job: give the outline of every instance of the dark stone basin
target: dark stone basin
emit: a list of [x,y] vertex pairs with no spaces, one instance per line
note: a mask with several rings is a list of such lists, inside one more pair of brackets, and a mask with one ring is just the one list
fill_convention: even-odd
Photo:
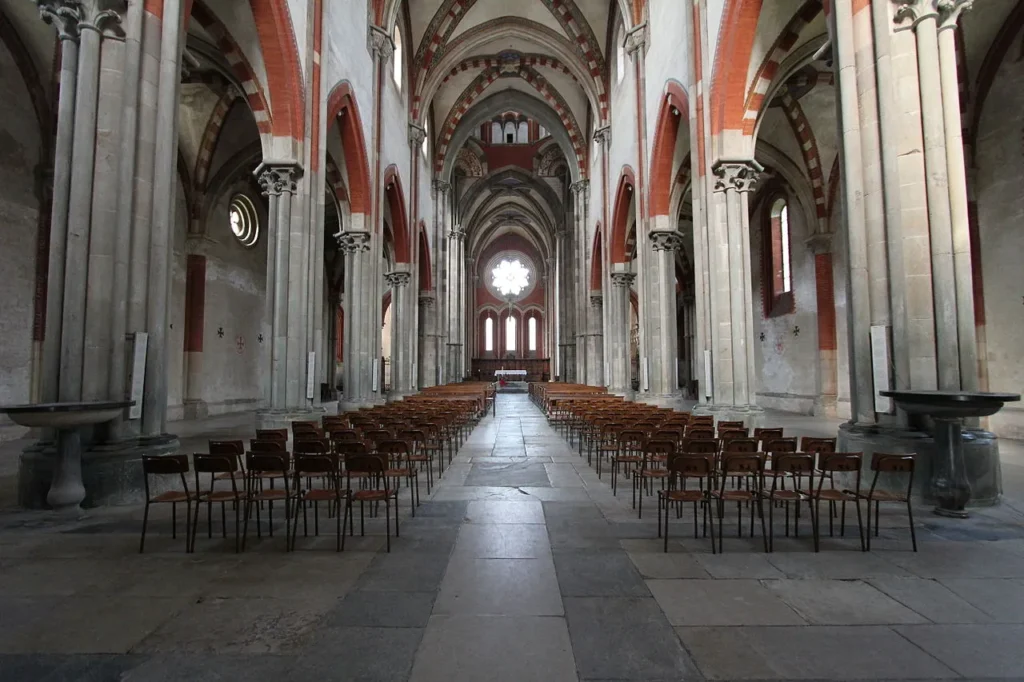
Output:
[[911,414],[918,414],[930,416],[936,419],[953,419],[989,416],[999,411],[1006,402],[1015,402],[1021,399],[1020,394],[975,392],[931,391],[881,391],[880,395],[894,399],[900,408]]
[[6,413],[12,421],[20,425],[32,428],[52,428],[63,429],[102,423],[112,420],[124,409],[133,405],[135,401],[97,401],[88,402],[46,403],[0,407],[0,413]]

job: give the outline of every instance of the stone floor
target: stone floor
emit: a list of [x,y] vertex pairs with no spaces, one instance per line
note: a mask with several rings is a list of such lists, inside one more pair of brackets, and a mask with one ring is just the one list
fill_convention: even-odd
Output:
[[[631,507],[628,481],[617,496],[547,424],[540,412],[522,395],[500,395],[497,416],[482,420],[432,493],[411,518],[404,493],[401,535],[385,553],[382,522],[371,518],[365,539],[356,534],[343,554],[334,553],[333,520],[322,515],[320,538],[299,538],[299,551],[285,554],[281,529],[235,555],[230,527],[225,541],[216,514],[212,539],[203,518],[195,555],[185,555],[183,540],[171,540],[166,510],[154,511],[145,555],[137,554],[141,507],[94,510],[81,520],[61,522],[42,512],[0,511],[0,678],[3,682],[285,680],[528,682],[798,679],[1024,679],[1024,564],[1023,463],[1018,446],[1003,448],[1008,502],[963,522],[940,520],[921,509],[916,518],[920,553],[911,553],[904,515],[883,509],[883,533],[870,553],[861,553],[854,532],[824,541],[821,554],[813,553],[805,520],[802,537],[777,540],[775,554],[764,554],[760,537],[737,539],[734,516],[726,527],[725,553],[712,556],[708,540],[693,538],[688,514],[674,524],[669,554],[662,553],[653,515],[638,519]],[[184,447],[199,450],[206,436],[246,435],[245,418],[224,418],[184,430]],[[795,434],[824,433],[835,425],[807,418],[778,418]],[[10,472],[9,444],[0,451]]]

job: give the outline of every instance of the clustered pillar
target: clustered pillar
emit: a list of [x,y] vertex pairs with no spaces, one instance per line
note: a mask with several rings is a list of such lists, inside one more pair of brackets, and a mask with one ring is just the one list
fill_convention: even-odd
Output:
[[372,272],[370,260],[370,234],[363,230],[344,231],[336,238],[345,255],[344,294],[344,338],[345,360],[343,370],[343,409],[353,409],[370,404],[372,397],[372,361],[373,350],[370,346],[370,334],[376,332],[372,320],[370,306],[375,302],[367,292],[368,272]]
[[466,308],[465,301],[465,268],[464,245],[465,233],[458,225],[453,225],[448,234],[447,306],[448,312],[447,327],[448,331],[447,352],[447,383],[460,382],[464,378],[463,353],[463,327]]
[[649,359],[649,391],[657,401],[668,401],[679,397],[677,372],[678,334],[676,322],[676,291],[675,252],[682,247],[683,237],[678,231],[661,229],[650,231],[649,238],[653,253],[653,263],[644,271],[649,295],[648,312],[645,316],[647,327],[647,340],[650,346]]
[[424,290],[419,293],[418,303],[419,307],[418,381],[420,389],[436,385],[437,371],[437,352],[438,342],[436,310],[436,296],[432,291]]
[[611,273],[612,289],[612,297],[610,315],[610,328],[612,336],[610,347],[611,351],[610,366],[611,371],[610,392],[620,395],[630,396],[632,392],[630,377],[629,338],[630,322],[629,317],[630,291],[636,275],[630,272],[617,271]]
[[412,359],[413,344],[412,343],[411,312],[408,299],[411,273],[405,270],[396,270],[386,274],[385,279],[392,291],[391,307],[392,311],[391,325],[392,329],[391,342],[391,354],[392,380],[391,391],[394,398],[409,395],[413,392]]
[[604,348],[603,327],[604,323],[603,306],[604,299],[602,290],[598,289],[590,291],[589,300],[590,308],[588,318],[589,327],[586,336],[586,353],[588,357],[586,368],[586,379],[588,384],[594,386],[605,386],[604,367]]

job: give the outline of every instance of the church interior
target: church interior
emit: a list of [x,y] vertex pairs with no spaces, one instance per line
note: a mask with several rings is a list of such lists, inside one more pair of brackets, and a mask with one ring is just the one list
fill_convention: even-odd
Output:
[[344,679],[363,682],[629,682],[671,680],[1022,680],[1024,672],[1024,426],[1023,275],[1024,229],[1024,0],[0,0],[0,612],[0,682]]

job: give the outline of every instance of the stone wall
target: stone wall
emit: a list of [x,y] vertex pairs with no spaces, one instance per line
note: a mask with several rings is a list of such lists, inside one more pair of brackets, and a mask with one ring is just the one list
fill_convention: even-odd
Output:
[[[987,105],[981,117],[976,147],[978,217],[984,290],[987,339],[987,356],[990,390],[1020,393],[1024,387],[1024,365],[1020,362],[1024,335],[1024,318],[1021,307],[1024,294],[1024,271],[1021,267],[1021,255],[1024,251],[1024,101],[1024,92],[1020,85],[1024,76],[1024,65],[1012,51],[998,70],[987,99]],[[1008,406],[990,420],[990,426],[999,436],[1024,438],[1024,409],[1018,404]]]
[[[32,340],[38,211],[39,207],[35,191],[35,169],[40,160],[40,130],[29,95],[7,46],[0,42],[0,278],[3,282],[3,294],[0,298],[0,404],[24,403],[30,400],[32,373]],[[11,424],[6,418],[0,416],[0,440],[22,435],[25,430]]]

